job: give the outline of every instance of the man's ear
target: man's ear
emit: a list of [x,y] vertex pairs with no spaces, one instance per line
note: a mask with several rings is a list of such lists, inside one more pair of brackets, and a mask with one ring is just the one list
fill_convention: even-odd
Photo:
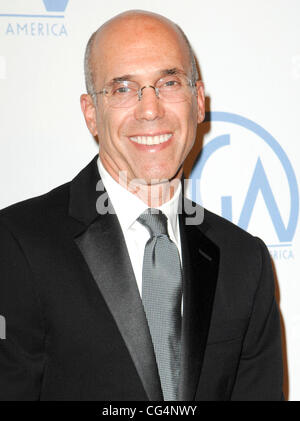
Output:
[[204,85],[202,81],[197,81],[196,84],[197,99],[198,115],[198,123],[204,122],[203,121],[205,117],[205,98]]
[[87,126],[90,132],[94,137],[98,135],[96,121],[96,108],[92,99],[91,95],[87,94],[82,94],[80,98],[81,107],[86,123]]

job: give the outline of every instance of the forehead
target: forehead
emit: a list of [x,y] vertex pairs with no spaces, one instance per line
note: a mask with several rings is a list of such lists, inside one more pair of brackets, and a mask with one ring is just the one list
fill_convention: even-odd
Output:
[[93,68],[95,83],[107,83],[111,78],[120,77],[126,74],[131,74],[137,78],[150,76],[164,69],[173,68],[178,68],[188,73],[189,69],[189,53],[187,45],[177,30],[172,26],[158,21],[145,18],[140,18],[136,20],[124,21],[118,24],[113,24],[104,29],[95,40],[93,51]]

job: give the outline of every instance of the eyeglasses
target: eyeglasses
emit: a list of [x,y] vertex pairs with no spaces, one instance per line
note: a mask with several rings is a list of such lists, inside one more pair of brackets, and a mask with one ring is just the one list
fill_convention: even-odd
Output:
[[108,104],[111,108],[126,108],[134,105],[142,99],[143,91],[146,88],[150,88],[154,89],[156,97],[165,101],[173,103],[182,102],[188,100],[196,84],[189,79],[185,75],[179,74],[174,75],[169,75],[160,79],[154,85],[146,85],[140,88],[138,82],[125,80],[115,81],[111,84],[100,91],[90,94],[93,96],[100,94],[102,94],[106,96]]

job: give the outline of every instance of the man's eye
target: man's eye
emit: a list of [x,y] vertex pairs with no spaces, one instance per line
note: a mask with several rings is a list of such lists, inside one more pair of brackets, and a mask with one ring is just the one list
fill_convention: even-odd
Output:
[[162,86],[164,88],[176,88],[180,87],[181,84],[180,81],[173,79],[171,80],[165,81]]
[[133,94],[136,88],[135,87],[132,83],[128,82],[123,82],[121,83],[117,83],[112,86],[111,90],[111,94],[114,96],[123,96],[127,94]]
[[113,91],[113,94],[124,94],[129,92],[132,90],[129,87],[125,86],[117,88],[116,87]]
[[165,84],[165,86],[173,86],[177,84],[178,84],[178,82],[174,80],[170,80],[172,81],[167,81]]

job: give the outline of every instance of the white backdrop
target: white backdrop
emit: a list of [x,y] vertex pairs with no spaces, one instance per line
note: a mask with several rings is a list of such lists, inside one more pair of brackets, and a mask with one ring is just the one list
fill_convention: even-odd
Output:
[[194,183],[190,193],[211,210],[230,219],[264,240],[269,247],[277,273],[279,302],[283,321],[287,366],[289,375],[284,388],[291,400],[300,400],[300,316],[299,295],[300,243],[298,233],[298,183],[300,172],[299,120],[300,102],[300,0],[208,0],[163,1],[151,0],[111,0],[107,3],[100,0],[0,0],[0,175],[1,185],[0,208],[24,199],[41,194],[62,183],[70,180],[97,152],[97,145],[88,133],[80,110],[79,97],[84,90],[83,57],[86,43],[91,33],[107,19],[125,10],[138,8],[161,13],[178,23],[187,34],[197,54],[206,90],[209,122],[203,124],[202,130],[205,134],[203,152],[192,173]]

